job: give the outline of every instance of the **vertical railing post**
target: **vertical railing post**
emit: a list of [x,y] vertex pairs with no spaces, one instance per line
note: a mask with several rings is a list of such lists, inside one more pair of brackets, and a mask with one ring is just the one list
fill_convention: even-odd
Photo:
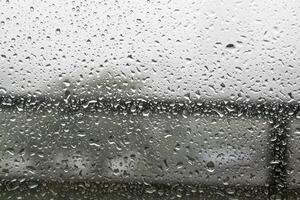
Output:
[[287,179],[288,149],[288,145],[289,123],[290,119],[288,116],[277,113],[271,117],[270,138],[270,177],[270,195],[271,199],[275,198],[280,197],[280,199],[285,199],[287,194]]

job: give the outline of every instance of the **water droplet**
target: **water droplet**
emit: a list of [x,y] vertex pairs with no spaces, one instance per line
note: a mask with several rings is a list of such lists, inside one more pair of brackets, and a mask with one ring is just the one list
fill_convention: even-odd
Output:
[[213,172],[215,171],[215,166],[214,162],[210,161],[207,163],[207,171],[212,173]]
[[231,43],[229,44],[228,45],[227,43],[226,48],[232,49],[235,48],[235,45]]
[[55,30],[56,34],[60,34],[61,33],[61,29],[59,28],[58,28]]

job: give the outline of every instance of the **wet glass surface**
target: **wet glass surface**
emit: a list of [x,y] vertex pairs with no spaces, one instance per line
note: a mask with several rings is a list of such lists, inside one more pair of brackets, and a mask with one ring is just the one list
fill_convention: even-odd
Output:
[[299,159],[300,110],[299,106],[300,98],[300,2],[295,0],[287,1],[207,1],[203,0],[129,1],[58,1],[54,0],[38,1],[19,1],[7,0],[0,3],[0,199],[205,199],[298,199],[300,190]]

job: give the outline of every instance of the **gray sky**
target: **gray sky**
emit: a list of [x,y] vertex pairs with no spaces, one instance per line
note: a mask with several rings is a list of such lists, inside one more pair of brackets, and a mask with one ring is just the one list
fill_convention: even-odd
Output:
[[[265,0],[249,1],[192,0],[146,1],[142,0],[122,1],[57,1],[35,1],[31,0],[19,1],[0,1],[0,92],[26,93],[39,91],[43,93],[50,91],[49,87],[66,78],[87,82],[90,78],[100,77],[107,71],[111,70],[129,77],[143,77],[143,89],[137,94],[169,98],[183,97],[186,93],[203,98],[224,98],[237,97],[255,99],[262,97],[267,99],[291,101],[291,96],[300,101],[300,0]],[[225,48],[229,44],[233,44],[235,48]]]

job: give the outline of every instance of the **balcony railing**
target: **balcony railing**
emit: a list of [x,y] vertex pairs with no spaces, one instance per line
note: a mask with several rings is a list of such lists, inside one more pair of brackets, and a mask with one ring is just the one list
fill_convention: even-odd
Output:
[[295,135],[299,129],[299,104],[292,102],[241,101],[221,100],[185,101],[165,100],[101,98],[93,99],[78,99],[70,97],[63,99],[9,95],[0,97],[2,153],[0,173],[5,191],[15,185],[16,179],[34,189],[37,182],[42,188],[47,184],[55,188],[55,182],[62,182],[72,188],[87,184],[105,191],[105,184],[110,184],[118,188],[134,188],[144,195],[158,195],[160,190],[164,193],[175,190],[190,191],[192,196],[222,191],[228,194],[233,190],[235,195],[251,193],[274,198],[278,195],[286,196],[299,187],[300,177],[292,169],[299,165],[297,161],[297,139]]

